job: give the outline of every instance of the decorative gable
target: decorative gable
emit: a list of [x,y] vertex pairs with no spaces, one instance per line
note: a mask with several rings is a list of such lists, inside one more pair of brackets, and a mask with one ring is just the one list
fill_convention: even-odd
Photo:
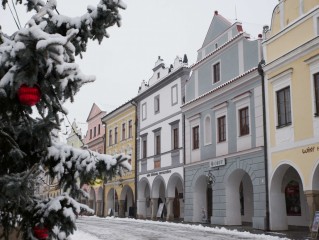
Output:
[[232,26],[232,24],[226,19],[222,16],[218,14],[218,11],[215,11],[214,16],[212,20],[209,28],[202,46],[202,48],[206,46],[211,42],[221,35],[224,32]]
[[89,120],[93,118],[102,112],[102,111],[94,102],[93,104],[88,117],[87,120],[87,122],[91,121]]

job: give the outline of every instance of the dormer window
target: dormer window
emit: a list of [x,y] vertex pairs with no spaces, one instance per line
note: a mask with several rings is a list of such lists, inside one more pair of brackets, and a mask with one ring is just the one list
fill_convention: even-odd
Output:
[[215,44],[215,49],[219,48],[218,47],[218,44],[216,42]]

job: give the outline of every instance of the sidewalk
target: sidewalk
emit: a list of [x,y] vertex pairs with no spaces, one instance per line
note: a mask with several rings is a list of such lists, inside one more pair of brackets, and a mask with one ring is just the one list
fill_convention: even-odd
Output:
[[262,234],[274,236],[296,240],[302,240],[311,239],[311,236],[308,227],[290,227],[289,230],[281,231],[266,231],[255,229],[248,225],[236,226],[225,226],[206,224],[202,224],[200,225],[211,227],[219,227],[219,228],[223,227],[230,230],[244,231],[256,234]]

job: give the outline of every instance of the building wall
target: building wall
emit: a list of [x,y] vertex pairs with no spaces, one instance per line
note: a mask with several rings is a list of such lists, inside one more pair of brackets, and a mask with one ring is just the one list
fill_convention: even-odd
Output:
[[[314,211],[319,209],[318,200],[318,158],[317,154],[319,141],[318,122],[316,115],[315,105],[314,74],[319,72],[318,24],[319,10],[319,1],[281,1],[274,12],[270,32],[263,46],[266,57],[265,75],[266,87],[267,116],[269,168],[270,214],[270,228],[276,230],[286,230],[289,225],[304,226],[309,226],[313,218]],[[289,97],[291,113],[291,123],[284,126],[278,126],[278,91],[289,86],[290,93]],[[290,182],[297,182],[298,192],[293,193],[296,204],[290,205],[290,193],[286,192]],[[295,213],[290,210],[290,206],[294,206]]]

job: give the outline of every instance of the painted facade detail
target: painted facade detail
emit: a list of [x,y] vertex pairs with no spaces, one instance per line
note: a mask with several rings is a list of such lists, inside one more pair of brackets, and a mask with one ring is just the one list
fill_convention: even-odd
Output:
[[183,119],[180,107],[182,105],[184,97],[184,85],[189,76],[190,69],[187,66],[186,56],[184,56],[184,60],[178,57],[170,67],[165,67],[163,60],[159,57],[153,69],[153,75],[147,83],[143,81],[138,92],[138,96],[134,99],[137,104],[137,115],[139,120],[137,134],[137,217],[154,219],[159,218],[164,218],[168,220],[181,219],[184,217],[184,180],[183,165],[184,161],[183,156]]
[[133,102],[127,102],[102,118],[102,121],[105,126],[106,135],[105,142],[106,154],[112,155],[124,153],[131,156],[132,171],[124,174],[122,177],[117,176],[111,179],[108,179],[104,185],[104,216],[133,217],[135,217],[136,208],[135,191],[135,164],[136,124],[136,108]]
[[[105,153],[104,146],[105,132],[105,128],[101,120],[102,117],[105,116],[106,112],[101,110],[97,105],[98,104],[93,103],[93,104],[87,119],[88,129],[84,139],[85,148],[86,148],[99,153]],[[81,187],[89,194],[89,200],[83,199],[84,202],[88,203],[88,206],[94,210],[97,216],[103,216],[103,211],[104,207],[103,202],[103,182],[100,180],[96,180],[96,182],[89,186],[86,185]]]
[[269,193],[270,229],[275,230],[287,230],[289,225],[300,226],[309,226],[313,218],[314,211],[319,209],[319,160],[318,156],[319,134],[318,124],[319,88],[319,50],[318,46],[319,0],[301,1],[295,1],[280,1],[273,12],[270,30],[266,34],[266,38],[263,44],[263,48],[266,64],[264,68],[266,86],[267,119],[269,167]]
[[202,46],[198,51],[198,60],[192,67],[192,74],[186,85],[186,103],[181,107],[185,117],[185,206],[184,220],[190,222],[207,222],[220,225],[240,225],[244,223],[249,223],[256,229],[266,229],[266,190],[263,123],[262,89],[260,76],[257,70],[258,63],[261,59],[261,39],[251,40],[249,35],[244,32],[241,22],[230,23],[216,11]]

